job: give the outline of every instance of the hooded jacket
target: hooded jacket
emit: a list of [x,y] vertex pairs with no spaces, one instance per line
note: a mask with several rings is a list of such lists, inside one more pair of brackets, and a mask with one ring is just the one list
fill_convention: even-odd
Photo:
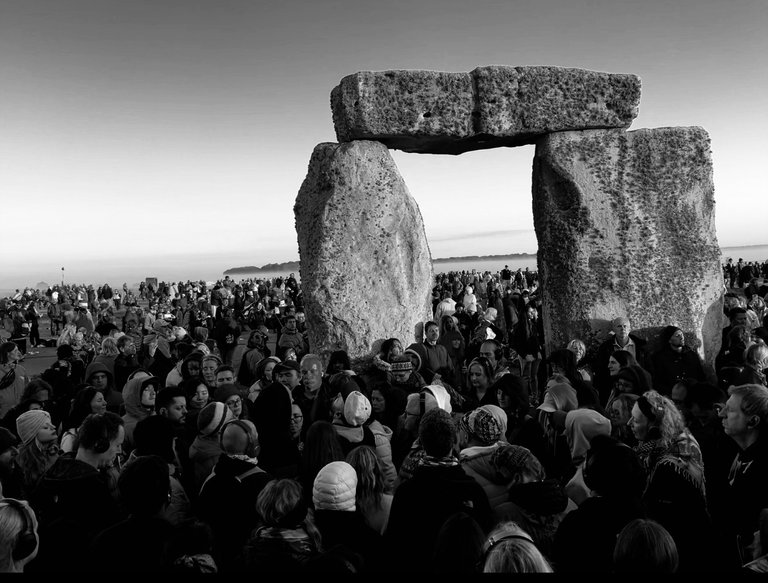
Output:
[[154,413],[154,409],[148,409],[141,404],[141,395],[144,388],[149,382],[156,381],[154,377],[143,371],[135,374],[126,384],[122,392],[123,401],[126,413],[122,417],[124,422],[125,436],[123,447],[124,452],[129,453],[133,450],[133,434],[135,426],[138,422]]
[[94,373],[104,372],[108,378],[107,387],[104,393],[104,397],[107,402],[107,409],[117,414],[122,414],[123,397],[121,393],[115,390],[115,386],[113,373],[107,365],[101,362],[91,362],[86,369],[85,374],[85,382],[90,384],[90,379]]

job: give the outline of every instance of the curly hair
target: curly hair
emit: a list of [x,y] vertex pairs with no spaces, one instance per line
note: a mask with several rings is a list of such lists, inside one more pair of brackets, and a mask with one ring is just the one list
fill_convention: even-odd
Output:
[[[663,442],[667,446],[674,442],[685,429],[685,422],[682,414],[672,400],[654,390],[650,390],[643,393],[636,403],[645,417],[648,418],[652,425],[658,428],[660,434],[660,438]],[[646,404],[650,406],[650,410],[646,409]]]

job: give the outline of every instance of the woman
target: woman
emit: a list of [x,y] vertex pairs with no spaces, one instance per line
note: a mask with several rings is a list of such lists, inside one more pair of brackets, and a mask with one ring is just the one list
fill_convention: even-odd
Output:
[[403,354],[403,346],[399,339],[395,338],[388,338],[382,342],[381,346],[378,352],[374,354],[371,368],[372,372],[371,374],[379,380],[391,382],[391,363]]
[[130,454],[134,447],[133,432],[138,422],[155,414],[155,404],[156,394],[161,386],[158,378],[151,376],[146,370],[140,369],[131,374],[122,392],[126,413],[122,416],[125,431],[124,435],[123,450],[125,454]]
[[637,441],[628,424],[631,417],[633,407],[640,395],[632,393],[619,393],[611,402],[607,408],[606,412],[608,417],[611,421],[611,436],[620,442],[632,447],[637,446]]
[[670,532],[679,545],[681,571],[708,569],[712,558],[719,555],[710,544],[715,538],[706,504],[703,460],[699,445],[685,425],[682,414],[671,400],[651,389],[640,396],[633,407],[629,424],[638,442],[635,450],[646,471],[647,481],[642,500],[648,518],[656,520]]
[[373,448],[366,445],[362,445],[351,450],[345,460],[356,470],[358,482],[355,496],[357,511],[363,515],[367,524],[376,531],[383,535],[386,528],[393,498],[392,494],[385,493],[384,476],[382,472],[378,456]]
[[[338,350],[331,353],[329,359],[326,369],[328,376],[338,372],[348,371],[351,370],[351,366],[350,359],[346,351],[342,350]],[[288,356],[286,351],[286,356],[285,360],[291,360]],[[297,360],[294,356],[292,360]]]
[[270,356],[263,359],[257,364],[256,371],[256,376],[257,380],[249,387],[247,397],[252,404],[257,399],[262,390],[273,382],[273,368],[282,361],[277,356]]
[[[50,384],[41,378],[35,377],[30,382],[25,389],[19,404],[11,409],[5,416],[0,423],[14,433],[16,432],[15,422],[19,415],[26,411],[33,409],[44,409],[50,414],[54,412],[51,399],[52,395],[52,388]],[[57,426],[57,420],[52,417],[53,426]]]
[[576,358],[576,367],[585,382],[592,382],[592,372],[590,366],[585,360],[587,351],[584,342],[579,339],[573,339],[567,344],[567,349],[572,351]]
[[478,308],[477,303],[477,299],[473,291],[473,286],[467,285],[464,291],[463,296],[461,300],[467,313],[472,314],[476,313]]
[[304,442],[302,438],[302,431],[304,418],[303,413],[299,405],[293,402],[291,406],[292,412],[289,428],[290,437],[300,455],[304,448]]
[[632,365],[639,365],[633,354],[624,350],[619,350],[612,353],[608,361],[608,370],[611,377],[615,377],[622,368]]
[[21,443],[15,462],[22,472],[22,487],[27,500],[34,491],[41,477],[55,462],[59,457],[58,437],[55,426],[51,422],[50,415],[45,411],[38,409],[24,412],[16,419],[16,429]]
[[586,382],[576,368],[576,357],[574,353],[567,349],[559,349],[552,352],[548,360],[551,368],[551,374],[560,374],[566,377],[571,385],[576,391],[578,403],[579,407],[594,409],[603,414],[603,409],[599,401],[599,397],[597,392],[591,384]]
[[[438,343],[445,346],[455,371],[461,370],[465,357],[466,348],[464,339],[458,328],[458,321],[453,315],[443,315],[440,321],[440,330]],[[462,375],[454,375],[457,382],[456,390],[463,391],[463,382]]]
[[67,416],[62,425],[60,444],[60,448],[63,453],[74,452],[74,443],[76,439],[78,429],[86,417],[91,414],[104,414],[107,410],[107,402],[103,392],[99,391],[91,386],[85,386],[76,393]]
[[316,421],[308,429],[305,437],[304,448],[299,466],[299,481],[302,486],[305,498],[311,506],[313,484],[318,472],[327,464],[333,461],[343,461],[345,456],[332,424],[326,421]]
[[9,410],[20,403],[23,393],[29,381],[28,374],[24,367],[18,364],[22,357],[22,353],[16,343],[8,341],[0,345],[0,418],[4,417]]
[[304,563],[309,559],[318,555],[321,548],[321,537],[311,518],[308,514],[308,504],[302,493],[302,487],[297,481],[290,479],[270,480],[257,496],[256,509],[262,521],[258,528],[253,530],[243,549],[243,566],[246,571],[260,573],[296,573],[302,571]]
[[197,417],[202,409],[211,401],[211,395],[207,385],[202,379],[194,377],[183,381],[179,386],[185,391],[187,406],[187,413],[185,421],[185,434],[188,439],[187,443],[191,443],[197,435]]
[[470,362],[467,371],[467,382],[468,388],[465,395],[464,411],[470,411],[484,405],[494,405],[498,406],[498,402],[496,392],[489,390],[493,376],[492,368],[489,360],[484,357],[477,357]]
[[114,337],[108,336],[102,339],[100,347],[100,353],[93,359],[92,363],[102,363],[108,367],[114,379],[115,376],[115,360],[120,353],[117,346],[117,341]]
[[244,355],[241,361],[237,376],[238,381],[241,385],[249,387],[258,379],[257,368],[258,364],[265,358],[271,356],[271,352],[267,345],[268,336],[261,329],[255,328],[250,332],[247,343],[248,350]]
[[205,355],[201,352],[195,349],[182,360],[180,371],[182,381],[193,378],[202,379],[202,362]]
[[482,573],[553,573],[552,567],[536,546],[529,534],[520,528],[515,522],[510,521],[499,524],[491,531],[483,549]]
[[629,365],[621,368],[613,377],[613,386],[606,405],[606,409],[610,406],[613,400],[620,394],[629,393],[640,395],[652,388],[652,381],[649,373],[639,365]]
[[371,419],[375,420],[388,427],[394,432],[397,430],[400,424],[400,417],[404,411],[407,398],[407,394],[402,389],[385,384],[375,384],[371,392]]
[[202,359],[201,366],[201,376],[204,383],[208,388],[209,392],[212,392],[216,389],[215,374],[216,369],[222,364],[222,359],[213,354],[209,354]]

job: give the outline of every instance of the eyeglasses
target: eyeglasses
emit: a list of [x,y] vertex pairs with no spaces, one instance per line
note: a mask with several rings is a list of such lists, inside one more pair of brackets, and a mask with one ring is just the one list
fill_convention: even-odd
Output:
[[291,420],[293,422],[297,422],[302,420],[303,419],[303,415],[299,414],[293,414]]
[[238,398],[233,399],[229,400],[226,402],[227,406],[231,407],[235,407],[239,406],[242,402],[242,399],[238,397]]

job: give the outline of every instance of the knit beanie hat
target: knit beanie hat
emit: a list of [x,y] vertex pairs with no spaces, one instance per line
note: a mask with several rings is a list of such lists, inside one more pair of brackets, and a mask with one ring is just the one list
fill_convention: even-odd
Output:
[[661,332],[661,339],[665,344],[668,343],[671,338],[680,328],[674,325],[670,325],[663,328]]
[[228,406],[223,403],[217,401],[208,404],[202,409],[198,415],[197,422],[197,428],[201,435],[206,436],[218,433],[227,421],[231,420],[232,414]]
[[214,390],[214,400],[221,403],[225,403],[230,397],[241,394],[234,384],[226,384]]
[[369,400],[359,391],[354,391],[347,396],[344,404],[343,413],[346,423],[354,427],[363,425],[369,418],[371,414],[371,405]]
[[396,356],[391,363],[391,372],[405,371],[409,372],[413,370],[413,366],[411,360],[408,356],[404,355]]
[[27,411],[23,413],[17,418],[16,423],[17,432],[23,445],[27,444],[34,440],[38,432],[46,423],[50,423],[51,419],[49,413],[41,409]]
[[464,414],[459,421],[459,426],[468,436],[479,440],[482,444],[487,446],[495,443],[500,440],[503,435],[500,423],[489,411],[481,408],[477,408]]
[[357,482],[357,475],[355,470],[349,463],[342,461],[334,461],[324,466],[318,473],[313,484],[312,500],[316,510],[334,510],[355,512],[356,508],[355,502]]

